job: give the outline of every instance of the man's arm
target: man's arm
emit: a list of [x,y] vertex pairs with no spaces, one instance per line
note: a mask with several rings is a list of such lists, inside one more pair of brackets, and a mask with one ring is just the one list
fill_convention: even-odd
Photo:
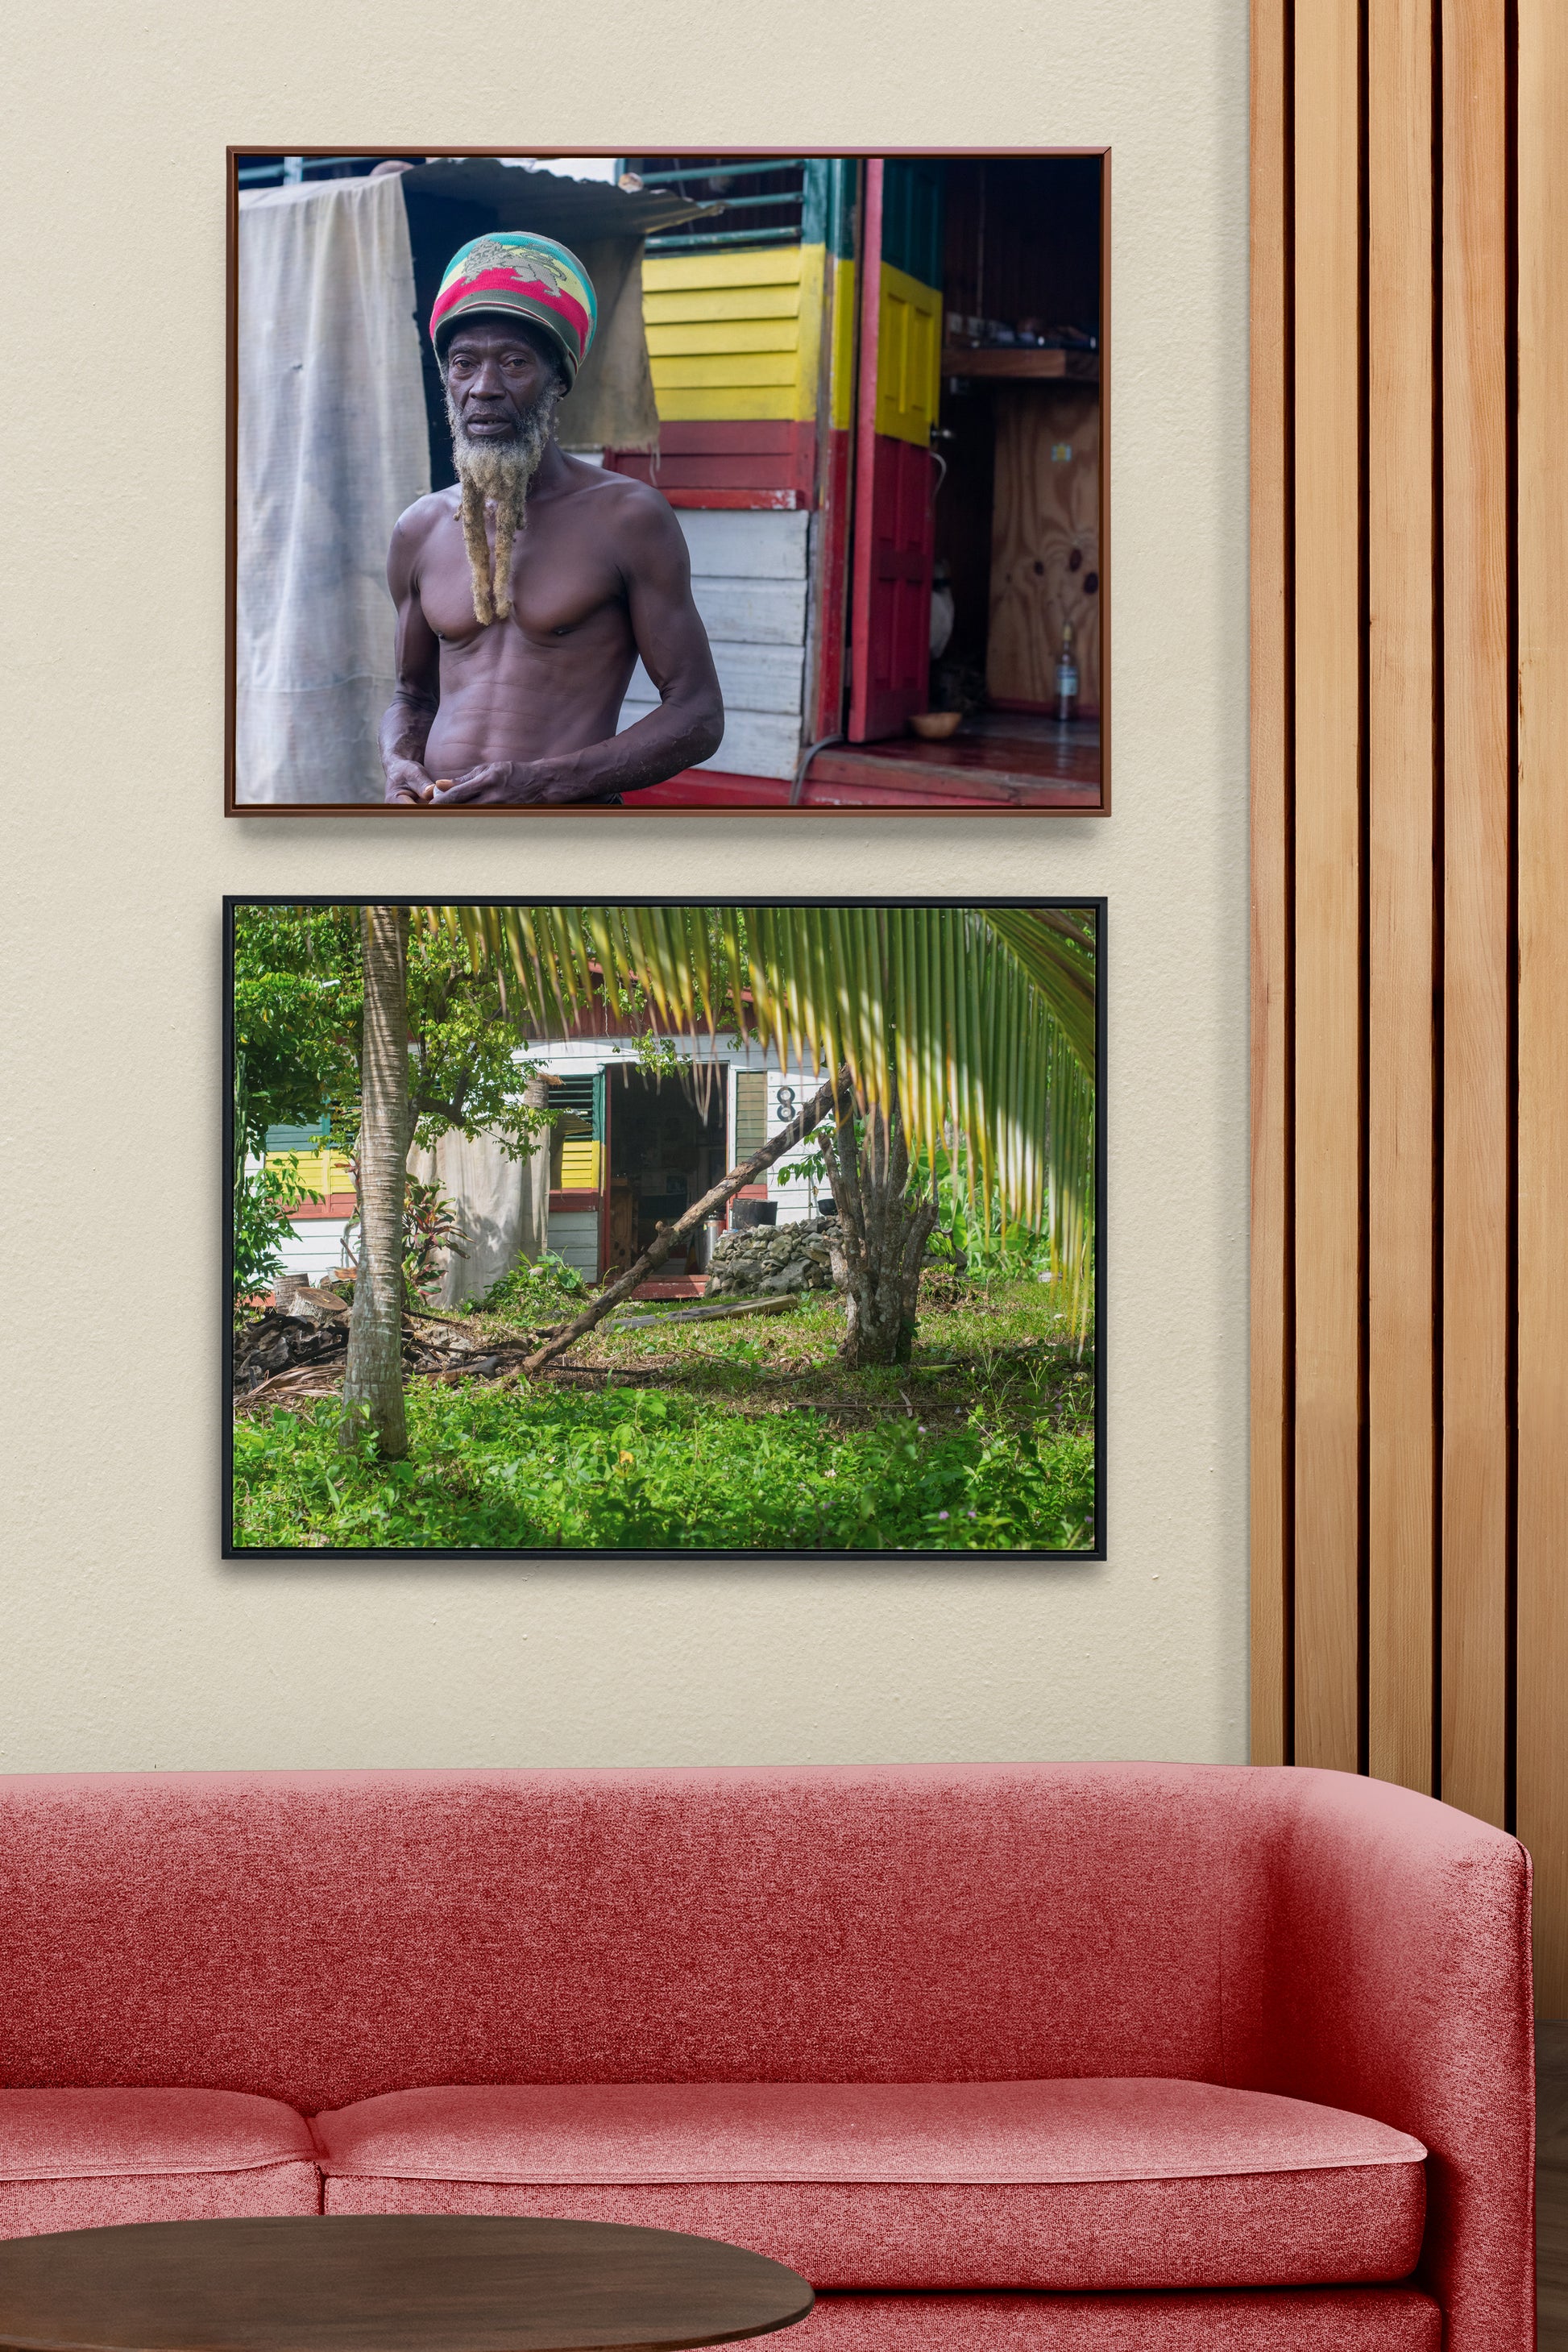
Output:
[[413,521],[413,509],[395,526],[389,550],[387,577],[396,613],[396,691],[381,724],[379,738],[387,803],[427,804],[434,793],[434,783],[422,764],[425,747],[438,708],[439,642],[424,616],[416,583],[416,561],[422,534]]
[[626,731],[573,753],[472,770],[448,791],[437,793],[437,804],[564,803],[602,801],[661,781],[712,755],[724,734],[723,705],[707,635],[692,597],[688,548],[673,512],[658,494],[628,484],[623,514],[617,518],[618,555],[636,646],[660,697],[659,706]]

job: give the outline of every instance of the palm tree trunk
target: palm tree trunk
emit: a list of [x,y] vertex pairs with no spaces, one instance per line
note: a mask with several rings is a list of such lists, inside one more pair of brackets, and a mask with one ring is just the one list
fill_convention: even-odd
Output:
[[361,1251],[351,1319],[340,1443],[349,1448],[373,1431],[382,1460],[402,1459],[408,1451],[402,1368],[404,1220],[407,1153],[410,1139],[406,990],[407,908],[371,904],[361,908],[363,984],[362,1115],[358,1153]]
[[907,1192],[910,1167],[907,1140],[895,1102],[888,1114],[868,1116],[858,1148],[852,1109],[821,1142],[839,1219],[840,1239],[831,1247],[834,1280],[845,1297],[847,1323],[840,1355],[852,1368],[909,1361],[917,1323],[919,1277],[938,1213],[935,1198]]

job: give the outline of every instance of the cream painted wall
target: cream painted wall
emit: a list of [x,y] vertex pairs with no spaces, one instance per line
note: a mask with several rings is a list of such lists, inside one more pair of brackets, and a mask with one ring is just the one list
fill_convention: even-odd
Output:
[[[19,1141],[7,1163],[6,1546],[0,1639],[0,1769],[1144,1756],[1235,1760],[1245,1754],[1246,790],[1245,548],[1246,14],[1242,0],[815,0],[507,6],[457,19],[404,1],[31,4],[31,68],[10,79],[4,313],[19,331],[22,377],[3,417],[11,745],[4,1103]],[[1115,818],[1062,823],[653,818],[607,824],[223,820],[223,147],[227,142],[674,144],[1113,143]],[[1110,898],[1110,1561],[1104,1566],[226,1566],[217,1559],[220,893],[744,892],[765,859],[772,891],[1106,891]]]

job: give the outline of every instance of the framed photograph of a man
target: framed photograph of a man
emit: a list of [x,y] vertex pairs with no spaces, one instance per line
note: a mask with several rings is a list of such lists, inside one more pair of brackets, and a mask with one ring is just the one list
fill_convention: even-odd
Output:
[[840,809],[1082,815],[1110,810],[1107,373],[1109,152],[834,154],[414,155],[230,151],[230,678],[226,809],[238,816],[358,810],[419,819],[495,812]]
[[224,1114],[231,1212],[226,1307],[231,1424],[224,1538],[229,1558],[297,1552],[725,1555],[927,1552],[1103,1558],[1103,1375],[1097,1312],[1103,1234],[1102,903],[346,903],[232,900],[227,907],[229,1086]]

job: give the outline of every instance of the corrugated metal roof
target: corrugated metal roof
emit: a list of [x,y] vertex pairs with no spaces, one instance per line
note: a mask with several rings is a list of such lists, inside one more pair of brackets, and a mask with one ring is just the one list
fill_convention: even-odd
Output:
[[644,237],[724,210],[723,205],[692,203],[665,188],[626,192],[605,182],[585,181],[554,173],[543,168],[521,169],[492,158],[458,158],[413,166],[403,176],[403,185],[411,193],[480,205],[493,210],[501,229],[532,229],[573,246],[605,239]]

